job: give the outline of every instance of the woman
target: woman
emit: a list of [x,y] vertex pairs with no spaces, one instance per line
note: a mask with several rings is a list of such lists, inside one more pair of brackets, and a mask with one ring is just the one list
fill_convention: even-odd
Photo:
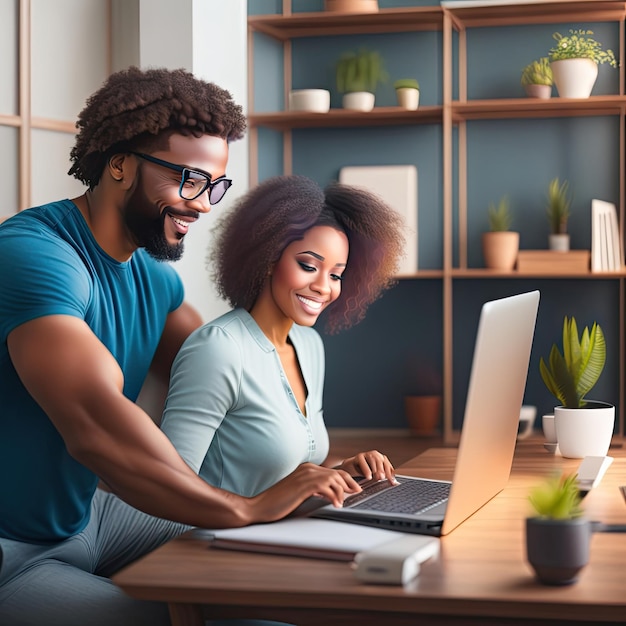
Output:
[[218,241],[214,249],[214,277],[219,292],[234,309],[197,330],[186,340],[174,363],[161,427],[189,465],[211,484],[247,496],[255,495],[286,476],[302,463],[320,464],[365,477],[394,480],[394,469],[387,457],[375,450],[357,454],[338,463],[328,458],[329,442],[323,418],[324,351],[321,337],[312,327],[323,313],[329,333],[339,331],[361,321],[368,306],[391,284],[403,248],[402,223],[398,214],[375,196],[360,189],[335,183],[322,190],[314,181],[301,176],[280,176],[267,180],[245,195],[214,229]]

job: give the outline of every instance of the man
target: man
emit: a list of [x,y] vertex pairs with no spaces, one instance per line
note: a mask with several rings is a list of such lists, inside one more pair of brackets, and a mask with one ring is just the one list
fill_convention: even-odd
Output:
[[[238,526],[281,518],[312,494],[320,494],[339,506],[345,493],[361,489],[346,473],[305,464],[274,487],[253,498],[244,498],[210,487],[189,468],[147,414],[134,404],[149,368],[166,382],[173,358],[185,337],[202,322],[198,314],[183,302],[183,285],[171,266],[160,261],[178,259],[182,253],[184,237],[195,221],[221,199],[232,183],[226,176],[229,141],[239,139],[246,129],[243,114],[227,92],[184,71],[127,69],[112,76],[89,100],[79,116],[70,172],[89,187],[82,196],[23,211],[0,226],[0,476],[0,624],[117,625],[168,624],[166,606],[131,600],[113,585],[108,576],[191,525],[206,527]],[[112,492],[96,488],[100,478]]]

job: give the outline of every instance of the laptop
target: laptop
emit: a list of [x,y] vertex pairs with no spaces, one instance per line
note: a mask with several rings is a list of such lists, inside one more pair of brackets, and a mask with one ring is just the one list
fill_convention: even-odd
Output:
[[[446,535],[468,518],[504,488],[509,478],[516,442],[520,412],[524,394],[539,301],[539,291],[534,291],[487,302],[482,306],[477,333],[463,423],[452,482],[396,475],[399,485],[393,486],[386,480],[363,484],[363,492],[345,498],[343,509],[325,504],[307,512],[310,516],[435,536]],[[420,502],[426,494],[430,501]]]

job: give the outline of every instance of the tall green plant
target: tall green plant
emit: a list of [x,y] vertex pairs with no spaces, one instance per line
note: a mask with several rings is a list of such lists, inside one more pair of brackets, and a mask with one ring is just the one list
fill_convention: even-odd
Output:
[[567,231],[567,226],[570,215],[571,197],[569,193],[569,184],[566,179],[561,183],[559,178],[554,178],[549,182],[547,197],[548,201],[547,208],[548,219],[550,224],[550,229],[553,234],[565,234]]
[[548,389],[563,406],[569,408],[583,408],[586,404],[585,396],[594,386],[602,373],[606,359],[606,345],[604,335],[600,326],[594,322],[591,329],[585,327],[580,339],[575,318],[565,316],[563,326],[563,355],[554,343],[552,347],[547,364],[542,357],[540,361],[540,371],[543,381]]

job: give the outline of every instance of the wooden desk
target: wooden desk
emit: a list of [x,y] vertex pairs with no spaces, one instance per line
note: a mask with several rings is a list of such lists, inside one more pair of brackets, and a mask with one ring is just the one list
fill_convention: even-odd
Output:
[[[442,538],[440,558],[423,564],[419,577],[405,587],[368,585],[356,581],[347,563],[210,549],[197,530],[169,543],[119,573],[113,580],[133,597],[169,602],[174,626],[200,626],[206,617],[253,617],[279,620],[304,626],[311,624],[343,625],[348,624],[481,624],[513,625],[548,620],[553,625],[581,622],[626,622],[625,570],[626,566],[626,537],[622,534],[596,533],[592,540],[590,562],[582,572],[577,584],[567,587],[547,587],[536,582],[525,559],[524,520],[529,511],[527,497],[530,488],[551,470],[575,471],[580,462],[548,454],[538,438],[519,442],[509,486],[448,536]],[[614,448],[609,452],[615,459],[599,486],[584,499],[585,510],[590,518],[613,523],[626,523],[626,505],[617,486],[626,483],[626,449]],[[431,449],[402,466],[402,473],[449,479],[456,449]]]

